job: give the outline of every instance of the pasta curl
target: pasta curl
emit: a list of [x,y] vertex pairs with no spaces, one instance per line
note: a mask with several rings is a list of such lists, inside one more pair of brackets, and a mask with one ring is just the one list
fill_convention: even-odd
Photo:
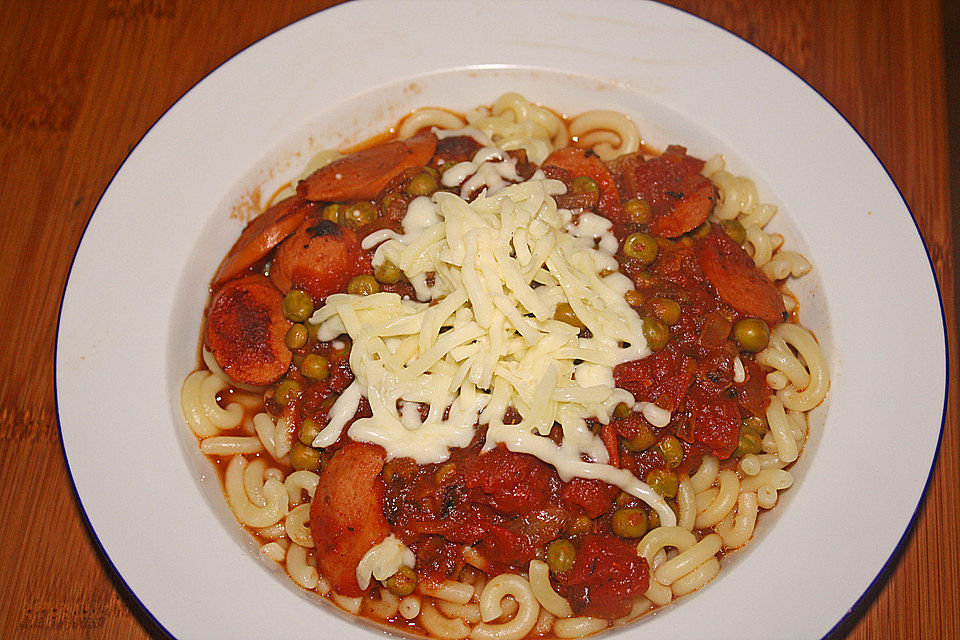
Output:
[[[490,580],[480,595],[480,610],[483,621],[474,628],[469,636],[475,640],[519,640],[524,637],[532,630],[538,619],[540,607],[528,581],[519,575],[501,574]],[[520,606],[512,619],[501,623],[492,622],[504,615],[502,600],[508,596],[512,596]]]

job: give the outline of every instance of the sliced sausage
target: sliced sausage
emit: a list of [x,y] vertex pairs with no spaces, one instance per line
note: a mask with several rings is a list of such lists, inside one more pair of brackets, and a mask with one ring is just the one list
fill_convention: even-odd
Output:
[[740,412],[736,402],[717,393],[697,386],[692,386],[686,400],[686,410],[690,415],[689,423],[693,442],[702,445],[722,460],[728,458],[738,446],[741,420]]
[[277,245],[297,229],[300,225],[314,209],[314,205],[297,196],[291,196],[275,204],[249,222],[222,262],[213,279],[213,288],[241,274],[251,266],[263,258]]
[[285,374],[291,363],[292,356],[283,339],[292,324],[282,314],[282,296],[265,276],[252,275],[227,282],[215,293],[208,311],[205,332],[205,342],[218,364],[231,379],[238,383],[260,386],[271,384]]
[[355,598],[363,594],[356,580],[356,568],[363,555],[389,535],[389,528],[381,506],[386,486],[379,476],[385,461],[385,451],[377,445],[349,442],[335,454],[321,476],[310,508],[310,528],[318,553],[317,560],[320,571],[338,593]]
[[776,287],[755,265],[745,250],[717,226],[713,225],[711,231],[705,236],[696,240],[694,245],[703,273],[716,290],[721,299],[743,315],[762,319],[772,326],[785,320],[787,316],[782,297]]
[[339,159],[317,170],[298,184],[297,191],[300,196],[312,201],[370,200],[375,198],[396,175],[409,168],[426,165],[432,159],[437,143],[437,138],[433,133],[426,131],[405,140],[395,140],[368,148]]
[[283,242],[277,250],[270,271],[270,277],[276,288],[285,293],[292,289],[299,289],[310,295],[316,304],[320,305],[328,295],[342,291],[353,276],[363,273],[372,273],[369,253],[361,248],[361,238],[355,231],[326,220],[310,219],[301,224],[297,231]]
[[702,160],[686,155],[686,148],[671,145],[663,154],[644,162],[633,162],[620,174],[627,198],[637,197],[647,201],[651,205],[652,218],[648,228],[651,235],[670,238],[677,237],[698,227],[706,220],[717,199],[716,189],[709,179],[699,173],[704,165]]
[[606,217],[615,223],[619,223],[622,216],[621,199],[615,180],[608,169],[594,152],[576,147],[568,147],[553,152],[547,157],[542,166],[544,168],[555,166],[565,170],[573,178],[581,176],[586,176],[590,178],[597,184],[599,191],[598,213]]

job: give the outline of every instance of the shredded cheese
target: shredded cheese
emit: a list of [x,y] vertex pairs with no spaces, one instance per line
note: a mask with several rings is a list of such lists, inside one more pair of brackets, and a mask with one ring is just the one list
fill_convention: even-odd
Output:
[[355,572],[358,584],[365,591],[373,578],[383,581],[397,573],[403,565],[413,569],[416,559],[414,553],[396,537],[392,534],[364,554],[357,566]]
[[[365,238],[365,247],[377,246],[373,261],[376,266],[388,261],[399,267],[413,286],[418,300],[408,300],[392,293],[331,295],[313,317],[321,341],[347,334],[354,340],[349,363],[356,379],[332,406],[329,423],[312,442],[317,448],[331,445],[355,414],[361,397],[367,397],[373,417],[355,419],[347,433],[352,439],[381,445],[390,457],[409,456],[420,464],[445,461],[451,448],[469,445],[477,424],[487,425],[486,449],[502,443],[511,451],[531,454],[553,465],[564,482],[574,477],[596,478],[616,485],[654,507],[665,525],[675,523],[675,515],[656,492],[627,471],[612,467],[602,440],[590,431],[587,420],[593,417],[606,425],[619,402],[634,406],[656,425],[665,419],[654,405],[636,403],[630,393],[614,386],[613,367],[649,355],[640,318],[623,298],[633,283],[618,271],[614,254],[618,246],[607,219],[591,213],[574,214],[557,206],[553,197],[565,191],[563,183],[538,177],[519,184],[505,155],[483,147],[470,164],[473,178],[458,177],[468,182],[483,175],[480,195],[471,202],[444,191],[411,201],[400,232],[381,233]],[[553,318],[559,303],[568,303],[588,331],[582,338],[578,328]],[[503,423],[509,407],[520,413],[519,424]],[[557,423],[563,431],[559,446],[547,436]]]

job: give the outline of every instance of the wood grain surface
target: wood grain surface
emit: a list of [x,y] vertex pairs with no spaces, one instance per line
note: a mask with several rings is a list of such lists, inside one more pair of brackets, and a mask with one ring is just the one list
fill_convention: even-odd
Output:
[[[130,149],[174,101],[222,62],[267,34],[333,3],[292,0],[245,2],[168,0],[0,1],[0,182],[4,223],[0,231],[0,371],[0,595],[0,638],[143,638],[163,637],[113,575],[86,528],[71,487],[59,439],[55,410],[54,347],[59,305],[73,254],[97,201]],[[792,69],[835,105],[873,148],[899,186],[923,234],[942,289],[952,360],[955,353],[954,258],[949,192],[942,7],[936,0],[789,0],[678,0],[670,3],[723,27],[753,43]],[[932,482],[911,534],[873,589],[833,633],[831,638],[960,638],[958,519],[960,495],[955,367],[942,445]],[[736,637],[732,630],[717,637]]]

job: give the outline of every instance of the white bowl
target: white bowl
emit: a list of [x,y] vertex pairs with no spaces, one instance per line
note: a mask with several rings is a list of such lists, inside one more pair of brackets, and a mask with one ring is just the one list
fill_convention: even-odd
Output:
[[811,441],[794,470],[798,480],[773,512],[762,518],[753,543],[726,560],[720,576],[702,590],[619,632],[627,636],[733,634],[740,638],[819,637],[828,632],[863,594],[899,544],[921,498],[938,444],[945,398],[946,359],[942,311],[928,258],[907,207],[877,158],[844,119],[803,81],[760,51],[711,24],[662,5],[642,2],[447,2],[368,0],[341,5],[286,27],[228,61],[172,106],[134,149],[103,196],[79,247],[64,298],[57,347],[58,410],[70,472],[93,532],[126,584],[155,620],[176,637],[382,637],[382,632],[297,589],[279,569],[257,559],[256,546],[229,513],[213,470],[179,416],[179,387],[196,363],[199,328],[211,275],[242,227],[244,214],[258,207],[318,149],[355,143],[394,124],[400,116],[421,105],[467,109],[511,90],[567,113],[606,107],[630,114],[653,146],[680,143],[702,158],[722,151],[730,169],[756,178],[763,200],[781,206],[774,226],[815,265],[812,273],[796,283],[803,323],[817,333],[832,370],[829,400],[813,413]]

